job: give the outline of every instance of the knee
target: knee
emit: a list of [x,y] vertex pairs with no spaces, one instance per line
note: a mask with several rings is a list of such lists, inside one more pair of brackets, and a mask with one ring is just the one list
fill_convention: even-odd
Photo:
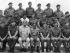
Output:
[[18,40],[20,43],[22,40],[22,38],[20,36]]

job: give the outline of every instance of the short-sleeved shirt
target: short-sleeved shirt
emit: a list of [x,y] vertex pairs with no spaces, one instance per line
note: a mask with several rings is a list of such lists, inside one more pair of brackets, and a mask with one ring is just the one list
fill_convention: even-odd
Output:
[[10,25],[9,27],[8,25],[8,31],[10,31],[12,37],[13,35],[14,37],[15,32],[18,31],[18,27],[16,25],[14,26]]
[[6,10],[5,8],[4,15],[9,16],[13,16],[15,12],[15,9],[13,8],[7,8]]
[[53,27],[52,30],[52,37],[59,37],[60,35],[60,28],[58,27]]
[[44,38],[48,36],[47,35],[49,34],[49,28],[44,29],[46,28],[42,28],[41,31],[42,33]]
[[19,25],[19,33],[22,38],[25,39],[28,37],[29,37],[30,31],[30,27],[28,26],[24,27],[22,24],[20,27]]
[[50,7],[50,9],[46,9],[45,8],[44,13],[47,17],[51,17],[53,15],[53,11]]
[[35,12],[34,13],[34,8],[30,7],[29,7],[27,8],[26,9],[26,15],[28,16],[32,16]]
[[43,14],[43,10],[41,9],[37,9],[35,13],[36,13],[36,17],[38,18],[42,18]]

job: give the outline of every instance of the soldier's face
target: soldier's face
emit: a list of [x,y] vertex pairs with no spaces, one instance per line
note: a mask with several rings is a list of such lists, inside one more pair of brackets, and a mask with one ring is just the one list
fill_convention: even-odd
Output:
[[60,7],[60,6],[58,6],[57,8],[59,11]]
[[19,5],[19,8],[22,8],[22,5]]
[[40,6],[37,7],[40,8],[41,8],[41,4]]
[[12,7],[12,4],[9,4],[9,7]]
[[32,6],[32,3],[27,4],[30,6]]
[[50,8],[50,4],[49,6],[46,7],[49,8]]

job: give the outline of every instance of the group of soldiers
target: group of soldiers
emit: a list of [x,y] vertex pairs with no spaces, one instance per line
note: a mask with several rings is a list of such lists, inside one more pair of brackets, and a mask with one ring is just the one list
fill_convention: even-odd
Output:
[[[51,10],[51,4],[49,3],[45,6],[48,7],[44,10],[41,9],[41,5],[40,3],[36,6],[39,8],[35,11],[33,7],[32,6],[32,2],[28,2],[29,7],[27,7],[25,11],[22,7],[22,3],[20,3],[18,4],[19,8],[20,9],[15,10],[12,6],[14,4],[10,2],[8,5],[10,6],[6,9],[5,8],[4,15],[0,14],[0,40],[2,44],[1,51],[4,51],[6,47],[6,43],[8,43],[10,50],[8,51],[12,52],[10,51],[14,51],[15,44],[18,42],[19,42],[21,49],[21,51],[27,51],[27,48],[29,48],[29,44],[30,44],[30,48],[32,50],[30,50],[31,52],[35,51],[40,52],[41,49],[43,53],[45,48],[47,52],[53,51],[56,52],[60,52],[60,50],[69,51],[70,51],[70,15],[68,11],[66,13],[65,11],[65,15],[61,10],[60,7],[62,6],[58,4],[59,5],[56,5],[57,10],[56,10],[54,13],[52,8]],[[43,43],[46,43],[46,46],[44,46],[45,44]],[[41,46],[40,48],[40,44],[41,42]]]

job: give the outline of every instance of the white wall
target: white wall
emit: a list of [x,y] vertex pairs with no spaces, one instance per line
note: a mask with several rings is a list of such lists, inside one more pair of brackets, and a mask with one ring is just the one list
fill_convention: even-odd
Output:
[[51,3],[51,8],[55,11],[56,10],[56,6],[57,4],[61,4],[61,9],[63,12],[68,11],[70,12],[70,0],[5,0],[0,0],[0,9],[3,10],[8,7],[8,3],[11,2],[13,3],[13,6],[16,10],[18,7],[18,3],[21,3],[19,2],[23,3],[23,7],[25,10],[28,5],[28,2],[31,1],[33,3],[33,7],[36,9],[37,8],[37,4],[40,3],[42,4],[42,9],[45,9],[47,7],[45,6],[47,3]]

